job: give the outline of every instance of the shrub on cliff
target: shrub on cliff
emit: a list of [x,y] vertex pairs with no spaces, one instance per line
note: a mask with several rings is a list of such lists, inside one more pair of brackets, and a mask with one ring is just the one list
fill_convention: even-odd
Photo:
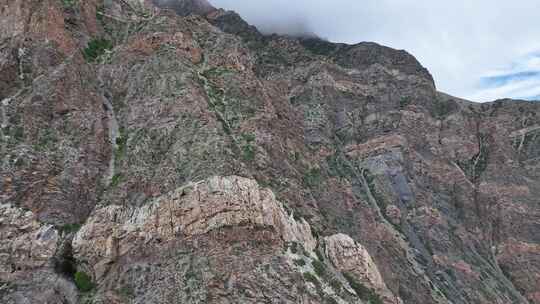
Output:
[[74,278],[75,284],[80,291],[85,292],[91,291],[95,286],[93,282],[91,280],[90,276],[84,272],[80,271],[77,271],[74,276]]
[[113,46],[111,41],[101,38],[97,38],[99,39],[94,39],[89,42],[87,48],[83,49],[83,54],[85,58],[88,62],[93,62],[107,51],[112,49]]

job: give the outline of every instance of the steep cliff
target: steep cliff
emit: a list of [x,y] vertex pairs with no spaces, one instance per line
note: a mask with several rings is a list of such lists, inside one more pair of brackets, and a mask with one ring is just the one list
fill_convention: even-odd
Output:
[[113,0],[0,0],[0,167],[0,298],[2,303],[482,303],[540,303],[540,103],[506,100],[477,104],[438,92],[430,73],[410,54],[372,43],[336,44],[317,39],[262,35],[233,12],[215,9],[205,1]]

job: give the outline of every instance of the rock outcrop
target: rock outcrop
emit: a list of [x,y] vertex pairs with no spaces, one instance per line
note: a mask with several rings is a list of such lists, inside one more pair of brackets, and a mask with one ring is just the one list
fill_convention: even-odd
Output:
[[0,252],[2,252],[1,271],[2,275],[7,275],[16,271],[25,270],[37,269],[46,265],[50,259],[54,256],[59,238],[58,231],[51,225],[42,225],[35,220],[34,214],[30,211],[25,211],[10,205],[1,204],[0,207],[0,227],[2,234]]
[[55,271],[54,259],[60,244],[60,233],[53,225],[39,223],[31,211],[21,209],[9,204],[0,204],[0,295],[3,303],[9,304],[28,303],[77,303],[77,291],[70,281]]
[[385,303],[402,303],[401,299],[391,293],[386,286],[379,271],[377,266],[365,248],[361,245],[355,242],[350,236],[343,234],[337,234],[324,238],[325,252],[331,262],[339,271],[344,272],[351,276],[368,288],[373,290],[383,298]]
[[236,176],[228,177],[213,177],[207,180],[187,185],[161,197],[143,207],[137,208],[113,205],[96,209],[76,235],[72,243],[76,259],[84,260],[95,267],[103,265],[129,253],[141,245],[157,241],[166,243],[173,242],[179,238],[190,238],[229,227],[238,227],[257,230],[268,230],[284,243],[293,242],[298,243],[308,250],[313,251],[316,246],[316,241],[312,234],[309,224],[303,219],[296,221],[292,214],[288,215],[269,189],[260,189],[256,181]]

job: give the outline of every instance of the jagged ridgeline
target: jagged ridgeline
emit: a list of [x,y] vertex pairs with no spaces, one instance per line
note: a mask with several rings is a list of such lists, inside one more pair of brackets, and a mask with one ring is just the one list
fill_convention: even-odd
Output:
[[479,105],[438,92],[430,74],[411,54],[372,43],[338,44],[311,37],[265,36],[234,12],[217,9],[205,1],[155,0],[0,0],[0,303],[34,303],[389,303],[540,303],[540,104],[507,99]]

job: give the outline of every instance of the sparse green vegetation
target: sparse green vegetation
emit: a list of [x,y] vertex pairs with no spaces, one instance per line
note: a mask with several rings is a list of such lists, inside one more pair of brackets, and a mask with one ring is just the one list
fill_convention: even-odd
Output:
[[487,135],[483,134],[478,134],[479,148],[479,153],[469,160],[465,161],[458,162],[458,164],[469,178],[472,182],[476,182],[481,176],[483,172],[487,169],[489,149],[488,148],[488,139]]
[[329,284],[335,292],[339,293],[341,291],[342,287],[342,283],[336,278],[335,278],[331,280]]
[[536,131],[531,131],[533,132],[529,132],[522,136],[517,136],[513,139],[512,143],[512,147],[519,152],[525,151],[540,138],[540,132]]
[[348,273],[344,273],[343,275],[351,287],[361,299],[366,299],[369,293],[369,289],[365,286],[356,280],[352,275]]
[[291,242],[289,245],[289,247],[291,251],[293,254],[297,254],[298,252],[298,246],[299,244],[295,242]]
[[[290,63],[288,59],[286,54],[282,50],[278,49],[273,49],[270,51],[263,52],[259,55],[261,55],[258,60],[260,64],[272,66],[276,65],[279,66],[281,65],[290,66]],[[270,69],[270,67],[266,67],[266,71]]]
[[110,183],[110,187],[112,188],[116,187],[121,183],[122,179],[123,178],[121,174],[118,173],[113,176]]
[[322,180],[321,170],[318,168],[310,168],[305,174],[303,178],[303,182],[306,187],[313,188],[318,186],[321,184]]
[[309,272],[304,272],[306,273],[303,273],[304,278],[306,282],[310,282],[314,284],[318,287],[320,286],[320,283],[317,278],[314,274]]
[[34,148],[39,151],[43,151],[45,150],[54,148],[54,144],[58,141],[57,140],[54,130],[51,128],[45,128],[40,131],[39,138],[37,144],[35,144]]
[[440,119],[444,117],[449,114],[452,110],[452,104],[451,100],[445,101],[438,99],[434,102],[433,107],[433,113],[432,113],[434,117]]
[[368,288],[356,280],[351,274],[347,273],[343,273],[344,276],[348,282],[351,287],[362,300],[368,301],[368,303],[373,304],[382,304],[383,302],[379,295],[376,294],[373,290]]
[[234,70],[224,67],[215,67],[204,71],[203,74],[204,77],[208,78],[212,78],[221,76],[229,73],[233,73],[235,71]]
[[85,58],[88,62],[95,62],[97,58],[98,58],[113,48],[112,42],[106,39],[102,38],[96,38],[98,39],[94,39],[89,42],[87,48],[83,49],[83,54]]
[[382,304],[384,303],[382,299],[381,299],[379,295],[372,291],[368,297],[368,303],[373,304]]
[[339,153],[334,153],[336,154],[331,155],[326,158],[326,160],[328,167],[328,172],[330,176],[333,176],[343,178],[347,178],[355,175],[354,174],[354,173],[343,158]]
[[81,224],[75,223],[71,223],[73,224],[66,224],[60,227],[59,226],[59,230],[65,233],[69,233],[76,232],[81,229]]
[[323,55],[327,56],[332,54],[336,49],[336,45],[328,41],[323,40],[318,38],[310,38],[306,39],[303,39],[300,41],[303,46],[312,53],[316,55]]
[[77,4],[78,0],[62,0],[62,5],[63,3],[64,8],[72,8]]
[[326,271],[326,265],[322,262],[318,260],[313,260],[312,263],[314,270],[317,275],[321,277],[324,276],[324,275]]
[[367,185],[371,193],[375,200],[376,200],[377,204],[382,211],[386,210],[386,203],[384,198],[381,194],[377,187],[377,179],[375,175],[370,171],[366,169],[364,172],[364,177],[368,185]]
[[316,252],[317,257],[320,261],[324,261],[324,258],[323,253],[322,253],[320,248],[319,247],[315,249],[315,254]]
[[326,299],[326,303],[331,304],[338,304],[338,303],[335,299],[331,297],[327,297]]
[[526,150],[528,146],[530,146],[531,143],[535,142],[540,135],[540,133],[538,132],[531,132],[526,134],[524,139],[523,146],[524,146]]
[[295,259],[294,262],[296,265],[301,267],[306,265],[306,262],[302,259]]
[[320,297],[324,297],[325,296],[323,290],[321,282],[318,279],[313,273],[309,272],[305,272],[304,274],[303,272],[304,280],[307,282],[309,282],[315,285],[315,289],[317,293]]
[[105,8],[103,4],[98,6],[97,5],[96,12],[96,18],[99,22],[103,22],[104,12],[105,14]]
[[242,147],[242,153],[244,160],[249,161],[253,161],[255,158],[256,151],[254,146],[247,144]]
[[15,126],[17,127],[9,128],[13,130],[13,132],[12,134],[14,139],[18,141],[24,139],[24,128],[21,126]]
[[[216,115],[216,117],[220,122],[225,133],[232,136],[235,142],[238,153],[242,153],[242,148],[237,138],[233,136],[233,131],[238,129],[242,121],[248,117],[252,117],[256,113],[256,109],[252,104],[232,96],[228,96],[225,88],[219,86],[204,76],[205,72],[203,72],[198,74],[199,81],[204,86],[208,100],[209,107]],[[245,151],[247,159],[254,157],[255,148],[246,147]]]
[[120,134],[119,135],[116,139],[116,144],[115,157],[116,161],[117,161],[121,160],[124,156],[126,151],[127,141],[127,136],[124,135],[125,132],[122,130],[120,130]]
[[243,133],[242,136],[243,139],[248,143],[254,142],[256,139],[256,138],[255,134],[249,133]]
[[119,294],[123,297],[127,299],[129,299],[133,297],[134,293],[134,291],[132,287],[128,285],[125,285],[119,289]]
[[362,284],[356,281],[356,280],[351,274],[347,273],[343,273],[343,274],[345,278],[348,282],[351,287],[357,294],[360,298],[365,299],[366,299],[370,291],[369,289]]
[[243,133],[241,136],[245,143],[242,147],[242,155],[244,160],[248,161],[252,161],[255,159],[256,153],[256,147],[251,143],[255,142],[256,138],[255,134],[249,133]]
[[90,276],[84,272],[80,271],[77,271],[74,276],[74,278],[75,284],[80,291],[85,292],[92,291],[90,290],[94,289],[95,285],[92,281]]
[[403,96],[405,97],[401,97],[400,102],[400,108],[402,109],[406,107],[412,102],[412,98],[409,96]]

